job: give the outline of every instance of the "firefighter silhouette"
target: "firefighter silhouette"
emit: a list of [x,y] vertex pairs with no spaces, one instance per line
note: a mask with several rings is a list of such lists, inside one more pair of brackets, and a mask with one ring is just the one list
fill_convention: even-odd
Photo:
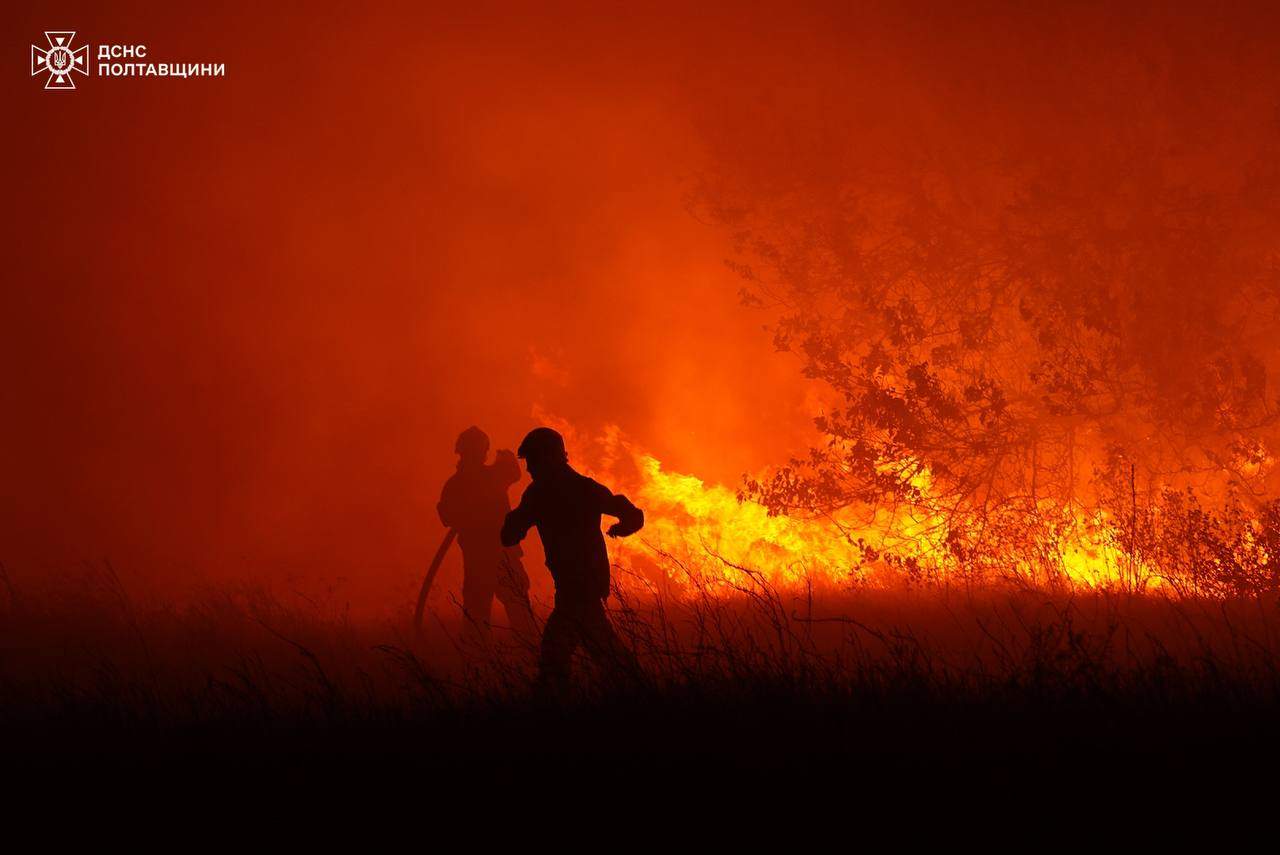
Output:
[[524,460],[532,480],[516,508],[507,514],[501,530],[501,543],[514,548],[536,526],[555,585],[555,604],[544,630],[541,646],[538,685],[543,690],[560,693],[568,687],[573,652],[580,644],[596,663],[630,678],[640,674],[635,659],[613,630],[603,606],[610,590],[610,564],[601,528],[602,514],[618,518],[607,531],[610,537],[627,536],[643,528],[644,513],[625,497],[574,470],[569,464],[563,438],[553,429],[542,427],[529,432],[519,447],[518,456]]
[[490,445],[488,435],[473,425],[461,433],[454,448],[459,458],[456,472],[445,482],[437,508],[441,522],[455,531],[463,556],[463,607],[467,618],[482,636],[489,636],[492,602],[495,596],[503,606],[512,629],[523,638],[532,640],[535,627],[529,599],[529,580],[521,559],[522,551],[518,546],[504,547],[499,538],[505,515],[511,510],[507,491],[521,476],[519,464],[511,450],[499,450],[492,464],[486,463]]

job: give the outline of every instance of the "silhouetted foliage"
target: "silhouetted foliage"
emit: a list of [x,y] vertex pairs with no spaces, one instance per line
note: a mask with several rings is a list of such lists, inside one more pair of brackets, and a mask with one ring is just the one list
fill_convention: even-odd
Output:
[[[1267,381],[1280,367],[1274,332],[1280,319],[1280,131],[1274,122],[1228,123],[1237,107],[1194,102],[1154,72],[1137,83],[1145,98],[1132,104],[1081,85],[1047,89],[1075,119],[1074,128],[1040,129],[1021,119],[934,116],[903,109],[795,121],[768,151],[745,156],[726,144],[695,198],[698,208],[733,233],[746,304],[774,309],[776,347],[797,355],[804,374],[825,389],[827,409],[815,420],[824,442],[762,479],[748,479],[743,492],[776,512],[825,514],[886,503],[935,517],[946,530],[947,561],[969,569],[1030,563],[1049,568],[1065,529],[1093,526],[1137,568],[1142,537],[1126,532],[1136,518],[1165,532],[1204,538],[1193,554],[1170,546],[1143,551],[1147,572],[1215,579],[1224,592],[1263,583],[1268,574],[1226,558],[1246,528],[1267,529],[1274,494],[1277,400]],[[1194,518],[1180,490],[1215,507]]]

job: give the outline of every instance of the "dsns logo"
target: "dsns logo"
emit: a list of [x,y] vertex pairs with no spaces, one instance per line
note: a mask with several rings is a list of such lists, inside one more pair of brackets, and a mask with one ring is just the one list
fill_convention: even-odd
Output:
[[70,46],[76,31],[45,31],[49,46],[47,50],[32,44],[31,63],[31,76],[47,71],[46,89],[72,90],[76,88],[72,78],[72,72],[88,75],[88,45],[73,50]]

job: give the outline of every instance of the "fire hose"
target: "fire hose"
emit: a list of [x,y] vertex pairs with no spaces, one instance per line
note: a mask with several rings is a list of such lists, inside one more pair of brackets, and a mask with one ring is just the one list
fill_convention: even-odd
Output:
[[423,615],[428,595],[434,580],[440,568],[444,558],[457,535],[457,530],[450,527],[429,565],[420,590],[416,606],[414,618],[414,629],[416,634],[421,632]]

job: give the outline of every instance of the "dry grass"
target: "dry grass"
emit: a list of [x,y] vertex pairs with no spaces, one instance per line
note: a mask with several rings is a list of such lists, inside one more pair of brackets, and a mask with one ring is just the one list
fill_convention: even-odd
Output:
[[695,590],[678,599],[656,597],[629,583],[611,602],[613,619],[646,668],[644,683],[620,682],[584,664],[578,694],[552,703],[530,694],[533,649],[499,628],[493,644],[478,645],[455,614],[437,614],[422,639],[412,636],[410,604],[391,620],[357,620],[322,603],[286,603],[254,589],[213,591],[185,605],[138,602],[108,565],[85,569],[75,583],[30,590],[5,582],[0,618],[0,722],[10,757],[89,757],[144,767],[183,758],[257,769],[263,762],[294,770],[353,764],[408,769],[423,763],[454,776],[488,776],[495,765],[513,775],[580,764],[678,777],[716,757],[713,769],[737,776],[761,769],[825,767],[846,761],[882,776],[1030,764],[1040,770],[1140,756],[1146,770],[1177,769],[1209,759],[1263,762],[1280,694],[1280,617],[1275,600],[1207,600],[1013,587],[777,590],[753,577],[731,598]]

